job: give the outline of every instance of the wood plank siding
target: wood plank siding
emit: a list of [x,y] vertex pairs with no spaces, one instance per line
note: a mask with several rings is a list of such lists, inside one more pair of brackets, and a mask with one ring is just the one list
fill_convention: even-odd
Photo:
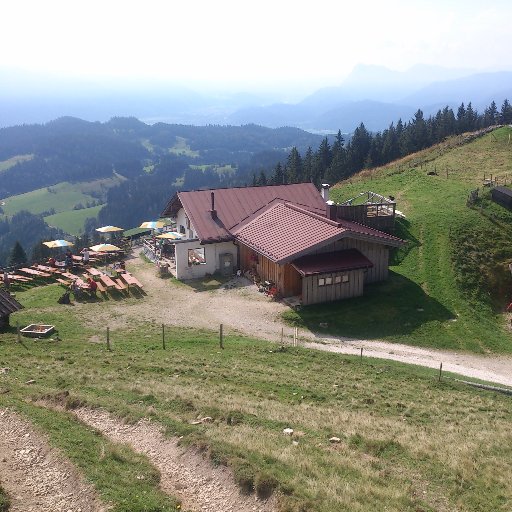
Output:
[[307,276],[302,279],[302,305],[308,305],[318,303],[334,301],[363,295],[364,283],[364,275],[365,273],[363,269],[318,275]]
[[273,281],[278,287],[282,296],[287,296],[300,295],[302,288],[302,279],[299,273],[289,263],[282,266],[275,263],[240,243],[240,267],[242,271],[252,270],[256,272],[262,280]]
[[355,248],[358,250],[372,262],[374,266],[365,273],[365,282],[368,283],[386,280],[388,276],[389,248],[386,246],[352,238],[345,238],[311,253],[312,254],[317,254]]

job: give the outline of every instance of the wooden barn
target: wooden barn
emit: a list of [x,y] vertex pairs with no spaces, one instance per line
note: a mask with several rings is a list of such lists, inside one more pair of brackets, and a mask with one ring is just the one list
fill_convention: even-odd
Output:
[[508,209],[508,210],[512,210],[512,190],[506,187],[502,186],[497,186],[491,190],[491,197],[493,201]]
[[186,236],[175,243],[176,275],[177,279],[192,279],[216,272],[229,274],[237,269],[254,271],[263,281],[271,281],[283,297],[297,297],[303,305],[336,300],[362,295],[365,283],[380,281],[388,277],[389,250],[404,243],[401,239],[361,223],[339,218],[332,210],[332,204],[327,203],[326,188],[321,195],[312,183],[179,192],[170,201],[161,216],[175,217],[179,232]]
[[8,291],[0,289],[0,331],[8,327],[9,327],[9,318],[10,314],[16,312],[24,307],[18,302],[10,295]]

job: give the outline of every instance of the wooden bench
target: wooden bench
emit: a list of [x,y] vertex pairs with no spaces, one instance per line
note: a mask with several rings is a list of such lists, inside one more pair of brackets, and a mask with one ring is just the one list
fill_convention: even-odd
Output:
[[71,283],[71,281],[60,278],[57,278],[56,281],[61,284],[66,286],[66,287],[70,285]]
[[113,280],[115,284],[115,288],[120,291],[128,290],[126,285],[122,280],[118,278],[119,279],[113,279]]
[[96,280],[97,290],[100,291],[102,293],[106,293],[107,291],[107,290],[103,284],[101,282],[97,281]]
[[99,276],[99,279],[104,286],[108,289],[109,288],[116,288],[116,285],[112,279],[108,276],[104,274],[103,274]]
[[126,272],[122,274],[121,273],[121,278],[125,281],[128,286],[133,285],[131,286],[135,286],[139,288],[143,288],[143,286],[134,276],[127,272]]
[[51,274],[30,268],[20,268],[19,271],[34,277],[51,277]]

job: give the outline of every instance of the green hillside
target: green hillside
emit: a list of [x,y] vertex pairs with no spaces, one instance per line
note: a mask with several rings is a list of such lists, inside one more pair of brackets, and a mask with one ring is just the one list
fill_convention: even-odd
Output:
[[[285,314],[291,323],[305,324],[318,331],[320,323],[326,324],[325,332],[343,336],[382,339],[417,345],[467,350],[478,352],[512,352],[512,338],[507,314],[503,314],[504,306],[511,300],[512,280],[507,266],[512,260],[512,214],[488,200],[489,189],[482,190],[484,173],[512,181],[512,145],[509,141],[512,128],[505,127],[473,140],[460,136],[384,167],[364,171],[331,189],[332,200],[340,202],[368,190],[395,197],[398,209],[404,212],[406,219],[398,221],[397,234],[408,241],[407,246],[394,255],[390,278],[387,282],[367,286],[364,297],[334,304],[308,307],[297,313]],[[480,188],[480,198],[472,208],[466,205],[469,191]]]
[[100,209],[102,208],[102,205],[92,207],[62,212],[44,217],[45,222],[50,226],[61,229],[69,234],[77,236],[84,232],[84,223],[87,218],[96,218]]
[[38,214],[54,210],[56,213],[73,210],[74,207],[80,204],[85,206],[89,203],[93,203],[104,199],[109,188],[116,186],[123,182],[125,179],[115,174],[114,177],[86,182],[80,182],[76,183],[64,182],[48,187],[42,188],[18,195],[8,197],[2,200],[2,207],[5,214],[11,216],[22,210],[26,210],[34,214]]
[[[436,370],[377,360],[279,345],[236,335],[225,335],[223,351],[219,347],[219,332],[166,326],[166,348],[162,346],[162,325],[135,314],[128,323],[118,321],[119,299],[127,308],[145,298],[133,296],[74,303],[73,307],[56,304],[63,290],[57,284],[18,291],[17,298],[26,308],[12,316],[13,324],[45,323],[57,326],[59,336],[39,340],[25,339],[18,344],[14,327],[0,338],[0,366],[9,367],[0,380],[0,406],[18,410],[49,436],[50,443],[70,458],[116,512],[168,512],[180,509],[165,499],[147,460],[136,456],[128,444],[113,444],[102,432],[88,428],[71,413],[77,407],[104,408],[120,420],[133,423],[143,416],[164,427],[167,435],[185,445],[195,445],[216,464],[233,467],[236,481],[246,491],[262,495],[278,489],[279,512],[363,512],[508,511],[512,498],[510,427],[511,417],[510,397],[468,387],[445,376],[439,383]],[[111,351],[105,345],[105,328],[110,325]],[[293,436],[283,435],[284,428],[293,428]],[[162,301],[162,315],[170,306]],[[100,316],[110,320],[92,322]],[[196,422],[208,416],[212,421]]]

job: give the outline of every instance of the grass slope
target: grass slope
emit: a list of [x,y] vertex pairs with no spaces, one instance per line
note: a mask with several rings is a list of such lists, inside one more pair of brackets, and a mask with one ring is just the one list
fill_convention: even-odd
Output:
[[26,193],[8,197],[2,200],[5,204],[2,207],[6,215],[11,216],[21,210],[26,210],[34,214],[38,214],[44,212],[54,209],[56,213],[67,211],[72,211],[74,206],[81,204],[85,206],[88,202],[96,201],[98,197],[105,198],[107,189],[120,183],[126,179],[116,174],[113,178],[97,180],[90,182],[86,182],[74,183],[64,182],[48,187],[42,188]]
[[[496,311],[508,299],[503,294],[512,283],[505,263],[512,260],[512,251],[509,244],[512,225],[512,216],[484,197],[475,208],[466,207],[466,201],[470,191],[482,186],[484,174],[512,178],[512,146],[507,141],[512,128],[504,127],[466,144],[459,137],[384,167],[365,171],[335,186],[330,193],[337,202],[356,196],[359,192],[370,190],[385,195],[395,196],[398,208],[406,214],[407,220],[398,221],[397,234],[408,241],[408,245],[393,256],[390,279],[386,282],[367,286],[364,297],[337,303],[308,307],[297,313],[292,312],[285,315],[289,322],[321,330],[320,323],[328,325],[324,332],[338,335],[395,341],[422,346],[457,349],[479,352],[512,352],[512,338],[503,316]],[[494,293],[499,287],[502,292],[502,297]]]
[[104,206],[102,205],[92,207],[76,210],[67,211],[44,217],[45,222],[50,226],[59,228],[69,234],[76,236],[84,232],[84,223],[87,218],[96,218],[100,209]]
[[14,157],[12,157],[6,160],[0,161],[0,172],[5,171],[9,169],[19,163],[33,159],[34,155],[28,154],[26,155],[18,155]]
[[[54,284],[17,293],[17,297],[26,308],[12,316],[13,323],[47,322],[57,326],[59,339],[25,340],[18,345],[14,328],[0,340],[0,365],[12,369],[0,380],[0,406],[14,406],[49,433],[51,441],[65,451],[116,510],[169,510],[156,492],[157,479],[145,465],[139,470],[148,477],[146,491],[152,495],[151,507],[143,508],[131,464],[145,464],[127,449],[112,445],[64,413],[49,413],[32,402],[41,398],[59,401],[71,408],[80,403],[105,408],[130,422],[146,415],[166,426],[169,434],[183,436],[182,442],[204,448],[215,463],[227,463],[234,468],[238,483],[249,491],[255,488],[263,494],[270,488],[278,488],[281,493],[279,512],[328,512],[376,510],[422,512],[438,510],[505,511],[512,507],[512,441],[510,434],[512,411],[508,397],[465,387],[449,379],[438,382],[436,372],[412,366],[294,348],[280,349],[278,345],[236,336],[225,336],[223,351],[219,349],[217,332],[167,327],[167,350],[162,349],[161,327],[135,317],[128,325],[111,326],[112,352],[105,349],[105,332],[95,332],[87,327],[88,304],[69,306],[55,304],[61,290]],[[213,422],[193,426],[190,420],[211,415]],[[281,433],[289,426],[295,430],[293,438]],[[126,509],[125,496],[134,500],[133,508]],[[102,308],[115,307],[114,301],[105,301]],[[102,446],[106,446],[107,462],[100,455]],[[329,443],[330,436],[340,437],[340,443]]]

